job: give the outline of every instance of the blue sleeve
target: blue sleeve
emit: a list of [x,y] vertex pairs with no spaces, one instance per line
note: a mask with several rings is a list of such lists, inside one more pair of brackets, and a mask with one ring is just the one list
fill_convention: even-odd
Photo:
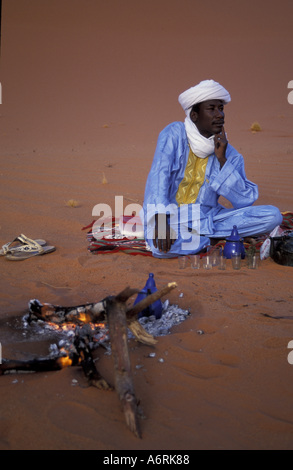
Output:
[[246,177],[244,166],[244,160],[241,154],[227,156],[227,161],[219,172],[210,182],[212,189],[219,195],[224,197],[231,202],[234,208],[236,209],[252,205],[258,198],[258,189],[257,185],[249,181]]
[[183,148],[182,139],[180,139],[182,130],[181,129],[180,123],[173,123],[166,128],[160,133],[151,169],[147,179],[144,202],[146,204],[163,204],[167,207],[170,203],[172,198],[171,196],[172,174],[178,170],[179,161],[178,154],[182,154],[184,149]]

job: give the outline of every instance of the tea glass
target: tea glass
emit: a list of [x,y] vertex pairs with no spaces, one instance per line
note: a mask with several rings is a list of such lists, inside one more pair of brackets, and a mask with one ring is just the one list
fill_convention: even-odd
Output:
[[185,269],[187,265],[187,256],[181,256],[178,258],[179,268],[180,269]]
[[232,253],[231,259],[232,261],[232,266],[234,270],[240,270],[241,268],[241,254],[239,253]]
[[259,266],[259,255],[253,254],[255,255],[247,255],[247,267],[250,269],[257,269]]
[[212,256],[210,255],[206,255],[203,259],[203,265],[204,269],[212,269],[213,266],[212,261]]
[[219,258],[218,267],[219,270],[226,270],[226,257],[223,256],[223,254],[220,254]]
[[191,267],[194,269],[199,269],[200,267],[200,255],[191,255],[190,258],[191,263]]
[[222,252],[222,248],[221,247],[217,247],[213,249],[211,253],[212,259],[212,264],[213,266],[217,266],[219,263],[219,258]]

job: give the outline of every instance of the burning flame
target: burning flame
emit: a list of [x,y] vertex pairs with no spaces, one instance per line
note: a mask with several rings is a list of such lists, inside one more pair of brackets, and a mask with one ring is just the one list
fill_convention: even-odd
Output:
[[73,362],[68,355],[67,356],[61,357],[58,359],[57,360],[57,361],[61,368],[62,368],[70,367],[71,366]]
[[[73,360],[71,359],[69,350],[61,347],[60,351],[63,355],[57,359],[58,364],[62,369],[69,367],[73,365]],[[95,336],[91,339],[95,342],[101,342],[107,338],[107,332],[105,323],[88,323],[93,331],[99,333],[99,329],[106,330],[101,332],[103,334],[99,338],[95,338]],[[55,331],[61,331],[66,332],[71,331],[75,331],[77,325],[73,323],[64,323],[59,325],[54,323],[48,322],[47,324]]]

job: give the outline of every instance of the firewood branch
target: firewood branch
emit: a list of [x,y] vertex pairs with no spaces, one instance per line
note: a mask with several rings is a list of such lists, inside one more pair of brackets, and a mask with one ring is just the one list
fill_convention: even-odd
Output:
[[138,417],[138,403],[135,395],[132,377],[130,360],[128,348],[127,331],[126,308],[125,302],[120,302],[121,296],[117,296],[116,298],[108,298],[107,312],[108,322],[111,344],[112,356],[114,365],[115,379],[115,388],[123,408],[124,413],[127,426],[135,435],[137,437],[141,438],[141,432]]
[[167,285],[161,289],[152,294],[149,295],[142,300],[134,306],[128,309],[126,313],[128,321],[129,322],[131,322],[135,320],[138,314],[149,306],[156,301],[160,299],[169,293],[178,286],[175,282],[172,282]]

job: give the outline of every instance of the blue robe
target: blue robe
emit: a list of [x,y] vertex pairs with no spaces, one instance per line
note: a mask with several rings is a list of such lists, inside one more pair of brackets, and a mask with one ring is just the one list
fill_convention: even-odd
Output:
[[[252,206],[258,197],[258,190],[257,185],[247,180],[244,167],[244,158],[228,143],[226,154],[227,161],[221,169],[220,164],[214,153],[208,157],[204,183],[201,187],[195,204],[189,204],[180,210],[176,201],[176,195],[180,184],[183,179],[190,150],[184,124],[183,122],[175,122],[167,126],[160,134],[152,166],[147,180],[143,208],[143,213],[145,237],[155,257],[168,258],[197,253],[210,244],[210,238],[225,238],[230,235],[234,225],[237,225],[240,236],[251,236],[269,232],[282,223],[282,216],[279,210],[273,206]],[[170,251],[165,254],[154,247],[152,239],[154,234],[154,214],[161,212],[155,208],[160,204],[170,207],[170,213],[178,212],[177,217],[184,230],[176,229],[176,223],[171,224],[177,234],[177,238]],[[218,201],[220,195],[232,203],[233,209],[224,208]],[[186,243],[188,230],[189,232],[190,242]],[[192,229],[197,236],[191,237]]]

